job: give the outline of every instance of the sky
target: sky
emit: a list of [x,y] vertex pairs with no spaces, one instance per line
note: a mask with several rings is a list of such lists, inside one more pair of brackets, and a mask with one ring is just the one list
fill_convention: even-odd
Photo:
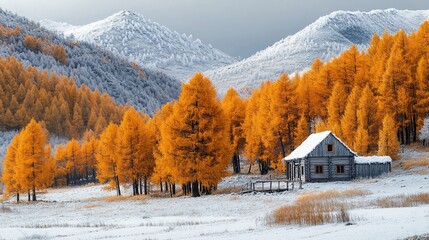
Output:
[[75,25],[80,25],[103,19],[122,10],[129,10],[140,14],[171,29],[200,39],[205,43],[210,44],[228,54],[238,58],[248,57],[282,39],[297,32],[320,17],[337,10],[366,11],[391,8],[416,10],[421,9],[429,9],[429,1],[425,0],[361,0],[357,1],[344,0],[197,0],[66,0],[0,0],[0,7],[36,21],[43,19],[50,19],[56,21],[65,22]]

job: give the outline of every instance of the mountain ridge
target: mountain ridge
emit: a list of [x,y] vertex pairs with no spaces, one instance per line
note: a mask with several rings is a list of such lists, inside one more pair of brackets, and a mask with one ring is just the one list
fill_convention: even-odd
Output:
[[[14,57],[27,66],[34,66],[40,69],[45,69],[50,73],[54,72],[57,74],[72,77],[77,86],[84,84],[92,90],[98,89],[102,93],[107,93],[114,99],[117,104],[129,104],[139,110],[149,114],[152,114],[165,103],[178,97],[180,89],[180,82],[173,78],[155,69],[143,68],[115,55],[109,51],[89,43],[66,39],[42,27],[34,22],[7,11],[0,9],[0,25],[8,28],[12,28],[20,27],[20,34],[15,37],[10,37],[0,38],[0,57]],[[32,36],[40,39],[41,42],[48,42],[52,45],[63,47],[67,55],[66,63],[62,63],[57,61],[50,55],[38,50],[34,51],[25,46],[24,40],[27,36]]]
[[320,58],[323,61],[327,61],[333,58],[349,48],[352,44],[356,44],[360,50],[365,50],[368,46],[370,40],[375,33],[381,34],[386,30],[392,33],[402,29],[409,33],[413,30],[418,28],[423,21],[428,19],[429,15],[429,10],[398,10],[393,8],[384,10],[373,10],[368,12],[354,11],[336,11],[324,16],[320,17],[314,22],[296,33],[288,36],[247,58],[233,64],[216,69],[206,71],[205,74],[212,79],[220,95],[224,94],[228,88],[233,87],[242,92],[247,91],[249,87],[256,88],[263,80],[275,80],[283,73],[291,74],[295,72],[300,72],[308,69],[316,58]]
[[193,39],[192,35],[181,34],[149,19],[146,19],[143,15],[126,10],[122,10],[104,19],[80,26],[75,26],[65,23],[60,23],[50,20],[43,20],[39,21],[40,24],[51,30],[63,33],[66,36],[71,36],[81,41],[86,41],[103,47],[140,65],[163,70],[168,74],[174,76],[180,80],[185,81],[197,71],[205,71],[210,69],[227,65],[236,61],[234,58],[209,45],[204,44],[198,39]]

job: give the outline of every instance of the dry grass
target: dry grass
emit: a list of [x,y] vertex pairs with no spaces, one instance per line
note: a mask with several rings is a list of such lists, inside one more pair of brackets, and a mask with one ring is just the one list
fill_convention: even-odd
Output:
[[414,207],[423,204],[429,204],[429,193],[418,193],[420,194],[402,195],[398,195],[386,197],[381,198],[376,200],[374,204],[377,206],[384,208],[406,207]]
[[359,196],[363,196],[368,195],[371,193],[367,190],[357,189],[350,189],[342,191],[331,190],[315,193],[304,194],[298,197],[297,202],[302,201],[313,201],[319,200],[340,199],[344,199]]
[[425,167],[423,166],[429,167],[429,159],[425,158],[419,158],[417,159],[412,159],[408,160],[403,163],[402,168],[405,170],[410,169],[412,167]]
[[84,205],[84,208],[89,208],[87,209],[97,207],[101,205],[98,203],[91,203],[89,204]]
[[232,187],[221,188],[216,190],[211,194],[215,195],[224,194],[239,193],[241,192],[241,188],[236,186],[232,186]]
[[311,225],[318,225],[327,223],[342,222],[349,222],[351,218],[348,212],[350,204],[340,200],[358,196],[368,195],[370,192],[359,189],[350,189],[352,190],[338,191],[327,191],[316,193],[305,194],[298,197],[294,204],[284,206],[275,210],[271,215],[267,216],[267,222],[270,224],[288,224]]

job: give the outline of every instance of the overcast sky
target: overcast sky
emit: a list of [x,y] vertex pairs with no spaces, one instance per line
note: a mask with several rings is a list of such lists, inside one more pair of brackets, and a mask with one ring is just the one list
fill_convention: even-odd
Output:
[[180,33],[192,34],[195,38],[199,38],[205,43],[210,43],[215,47],[235,57],[247,57],[269,46],[287,36],[295,33],[320,17],[336,10],[356,10],[365,11],[376,9],[396,8],[401,9],[429,9],[429,1],[425,0],[361,0],[355,1],[345,0],[199,0],[68,0],[0,0],[0,7],[37,21],[45,18],[77,25],[85,24],[102,19],[121,10],[128,10],[139,13]]

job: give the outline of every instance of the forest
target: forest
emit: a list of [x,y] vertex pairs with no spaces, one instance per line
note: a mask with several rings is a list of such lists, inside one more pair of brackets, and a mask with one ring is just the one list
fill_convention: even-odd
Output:
[[[221,101],[210,79],[197,72],[188,82],[183,84],[179,98],[166,104],[151,117],[128,106],[116,106],[108,96],[101,95],[96,91],[92,92],[83,85],[78,88],[73,84],[73,80],[47,73],[31,67],[23,68],[17,60],[10,58],[1,61],[0,70],[9,80],[0,82],[2,89],[9,89],[0,94],[8,128],[17,129],[26,126],[14,138],[7,151],[2,179],[9,194],[31,194],[36,201],[36,191],[52,186],[84,184],[90,182],[109,183],[121,196],[121,186],[132,186],[133,195],[149,194],[148,183],[159,184],[161,191],[169,191],[171,196],[176,195],[176,186],[181,186],[183,193],[194,197],[214,192],[222,178],[228,175],[228,165],[232,165],[233,173],[240,173],[242,158],[250,161],[248,173],[255,164],[262,175],[274,171],[283,172],[285,168],[280,160],[295,149],[310,133],[330,130],[360,155],[387,155],[397,159],[400,144],[406,145],[425,139],[419,138],[420,132],[425,134],[425,119],[429,111],[429,22],[424,22],[419,30],[408,35],[403,30],[393,34],[374,35],[367,51],[360,51],[354,46],[329,62],[322,62],[317,58],[307,72],[290,76],[284,73],[275,81],[265,81],[249,96],[243,99],[234,89],[230,89]],[[48,132],[65,136],[71,140],[64,145],[58,146],[54,152],[46,141]],[[52,114],[53,109],[57,109],[62,114]],[[53,116],[61,118],[52,120]]]

